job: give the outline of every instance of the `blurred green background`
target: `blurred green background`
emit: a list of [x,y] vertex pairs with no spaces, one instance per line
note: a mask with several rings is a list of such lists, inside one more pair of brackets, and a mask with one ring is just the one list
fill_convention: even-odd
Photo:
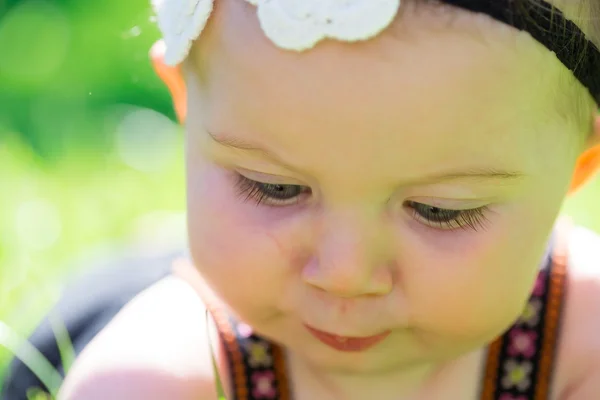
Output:
[[[131,247],[144,251],[157,251],[184,244],[184,187],[180,128],[173,122],[174,115],[168,93],[153,73],[147,57],[150,46],[159,36],[147,0],[107,0],[97,1],[53,0],[0,0],[0,319],[25,336],[59,295],[66,276],[88,265],[87,261]],[[600,230],[600,182],[598,178],[568,203],[566,211],[582,224]],[[10,354],[0,346],[0,381]]]
[[[59,295],[66,276],[100,258],[116,254],[126,248],[157,252],[184,244],[184,187],[180,128],[173,122],[174,115],[168,94],[148,63],[148,49],[159,36],[148,0],[113,0],[91,1],[59,0],[0,0],[0,320],[25,336]],[[10,354],[0,345],[0,382]]]

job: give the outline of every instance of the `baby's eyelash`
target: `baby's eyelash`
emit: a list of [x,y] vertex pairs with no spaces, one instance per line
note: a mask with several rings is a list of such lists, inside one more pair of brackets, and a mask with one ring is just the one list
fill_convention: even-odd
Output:
[[298,185],[278,184],[274,184],[264,183],[252,180],[240,174],[237,174],[236,181],[236,188],[240,197],[245,201],[254,201],[257,205],[282,206],[295,204],[300,200],[300,196],[310,192],[310,188]]
[[407,202],[406,205],[410,210],[414,218],[431,227],[443,230],[470,229],[477,231],[484,229],[489,221],[487,217],[490,208],[486,206],[473,209],[463,210],[459,210],[445,209],[415,202]]
[[236,189],[240,198],[245,201],[252,201],[259,205],[263,202],[263,195],[257,189],[257,182],[248,179],[241,175],[237,174],[236,177]]
[[[489,210],[487,206],[466,210],[458,210],[446,209],[410,201],[404,204],[411,212],[413,217],[422,223],[433,228],[444,230],[469,229],[477,231],[485,227],[488,221],[487,216]],[[253,201],[256,205],[277,206],[285,206],[297,204],[305,194],[310,194],[310,188],[299,185],[262,183],[248,178],[236,172],[235,183],[237,193],[243,201]]]

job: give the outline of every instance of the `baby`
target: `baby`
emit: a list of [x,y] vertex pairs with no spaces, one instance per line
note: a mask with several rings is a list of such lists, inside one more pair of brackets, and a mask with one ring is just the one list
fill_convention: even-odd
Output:
[[190,258],[176,262],[172,274],[136,296],[85,349],[66,378],[60,400],[253,399],[594,400],[600,391],[600,239],[582,228],[571,229],[558,215],[565,197],[585,183],[600,165],[600,53],[594,42],[600,42],[600,9],[594,0],[447,0],[443,1],[373,0],[164,0],[154,3],[164,40],[151,50],[156,69],[171,90],[177,111],[186,128],[186,156]]

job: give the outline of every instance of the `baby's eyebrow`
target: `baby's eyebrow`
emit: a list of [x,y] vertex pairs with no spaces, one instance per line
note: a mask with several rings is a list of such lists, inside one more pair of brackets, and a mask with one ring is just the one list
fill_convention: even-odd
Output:
[[[403,182],[403,186],[419,185],[448,182],[455,181],[468,180],[476,182],[480,181],[484,183],[517,183],[523,180],[527,175],[520,171],[486,167],[471,168],[412,178]],[[208,132],[209,137],[219,144],[232,149],[256,152],[284,166],[289,166],[272,152],[258,145],[242,139],[227,135]]]
[[514,182],[523,180],[526,176],[523,172],[508,170],[504,170],[492,168],[487,168],[473,168],[461,171],[455,171],[428,176],[418,179],[419,183],[428,182],[445,182],[459,180],[477,180],[486,181],[509,182]]
[[267,149],[257,144],[229,135],[207,131],[206,131],[212,140],[220,145],[236,150],[249,151],[257,153],[287,168],[291,168],[292,167],[275,154]]
[[271,153],[258,145],[257,145],[245,140],[228,135],[207,131],[207,132],[211,139],[221,145],[235,149],[240,150],[258,151],[260,152]]

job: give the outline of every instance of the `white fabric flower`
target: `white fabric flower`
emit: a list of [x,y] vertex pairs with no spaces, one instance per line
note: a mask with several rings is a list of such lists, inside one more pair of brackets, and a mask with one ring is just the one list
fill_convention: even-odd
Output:
[[[324,39],[332,39],[348,42],[363,41],[375,37],[390,25],[398,12],[401,0],[244,0],[257,7],[258,18],[263,31],[274,44],[283,49],[301,52],[311,48]],[[192,44],[202,33],[213,9],[213,0],[151,0],[157,15],[158,25],[163,35],[166,46],[165,63],[175,66],[187,57]]]
[[175,66],[183,61],[187,56],[194,40],[199,37],[204,29],[213,9],[213,0],[151,0],[152,4],[157,16],[157,22],[166,46],[166,51],[164,57],[164,63]]
[[258,16],[263,30],[268,38],[281,48],[289,50],[302,51],[312,48],[320,41],[329,38],[349,42],[367,40],[376,36],[389,26],[394,19],[399,9],[400,0],[253,0],[258,6]]

